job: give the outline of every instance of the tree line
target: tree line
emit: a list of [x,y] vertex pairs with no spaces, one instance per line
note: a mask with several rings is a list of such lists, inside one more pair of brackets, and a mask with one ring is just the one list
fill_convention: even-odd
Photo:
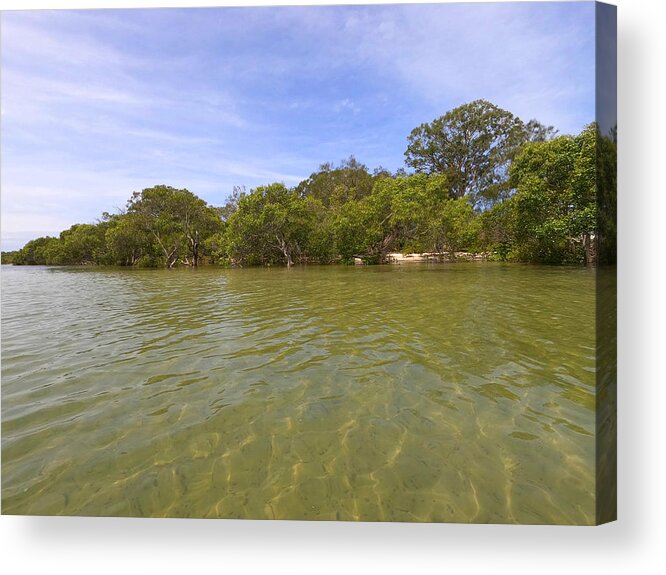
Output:
[[441,117],[415,128],[409,136],[405,158],[406,168],[393,173],[380,167],[372,171],[352,157],[336,166],[327,163],[291,189],[282,183],[270,183],[250,191],[236,187],[224,207],[214,207],[187,190],[160,185],[133,193],[124,210],[117,214],[104,213],[96,224],[76,224],[56,237],[43,237],[30,241],[17,252],[2,252],[3,263],[22,265],[109,265],[168,268],[208,264],[240,266],[348,262],[360,257],[365,263],[385,263],[388,252],[430,252],[454,260],[461,252],[480,253],[491,259],[552,264],[596,264],[599,258],[597,246],[600,227],[614,239],[614,213],[598,213],[597,183],[603,180],[605,189],[615,189],[616,134],[602,136],[593,122],[576,135],[557,135],[555,130],[534,120],[524,123],[512,114],[482,99],[454,108]]

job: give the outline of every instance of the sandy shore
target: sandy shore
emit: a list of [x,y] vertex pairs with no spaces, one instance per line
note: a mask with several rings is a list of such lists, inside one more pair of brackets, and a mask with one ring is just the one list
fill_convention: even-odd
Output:
[[[394,264],[431,262],[452,261],[449,253],[412,253],[404,254],[396,252],[387,254],[387,261]],[[487,259],[488,254],[481,253],[481,254],[465,252],[455,252],[455,260],[470,261],[479,261]]]

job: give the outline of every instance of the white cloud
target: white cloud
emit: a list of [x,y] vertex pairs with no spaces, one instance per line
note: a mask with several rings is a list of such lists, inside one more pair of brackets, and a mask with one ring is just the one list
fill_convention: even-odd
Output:
[[[430,101],[435,108],[444,101],[461,104],[472,99],[486,98],[527,119],[536,117],[565,129],[580,129],[569,121],[572,98],[584,94],[588,94],[588,121],[592,120],[594,79],[593,56],[593,38],[594,30],[593,9],[589,7],[587,20],[578,20],[576,26],[562,26],[559,21],[549,22],[547,15],[537,19],[520,12],[521,6],[497,3],[478,5],[423,6],[418,12],[405,7],[396,12],[389,11],[373,33],[365,36],[360,45],[361,52],[381,66],[393,68],[404,83]],[[586,74],[573,79],[571,75],[572,59],[579,65],[587,64]],[[353,25],[360,30],[367,29],[371,15]]]
[[337,103],[335,106],[335,111],[338,112],[350,111],[355,114],[358,114],[361,110],[360,106],[356,105],[351,99],[345,98]]
[[588,104],[591,110],[593,79],[575,58],[590,58],[587,23],[580,19],[535,19],[533,5],[505,4],[260,9],[244,11],[239,33],[239,12],[173,11],[2,13],[2,202],[3,242],[27,233],[56,233],[74,223],[94,220],[105,210],[124,205],[132,191],[160,183],[188,188],[213,204],[222,203],[234,184],[245,184],[249,188],[276,180],[294,185],[325,161],[337,162],[351,154],[396,168],[401,164],[404,140],[412,127],[470,99],[486,98],[526,119],[535,117],[564,131],[578,130]]

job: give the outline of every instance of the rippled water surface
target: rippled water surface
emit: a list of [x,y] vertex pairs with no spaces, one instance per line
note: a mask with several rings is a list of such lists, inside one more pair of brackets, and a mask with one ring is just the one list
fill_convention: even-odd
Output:
[[594,523],[594,274],[584,269],[464,263],[356,268],[141,270],[2,267],[2,512],[8,514],[108,515],[293,519],[554,523]]

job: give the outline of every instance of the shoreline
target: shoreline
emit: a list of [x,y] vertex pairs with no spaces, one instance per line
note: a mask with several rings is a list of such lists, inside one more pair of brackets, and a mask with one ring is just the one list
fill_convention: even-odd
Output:
[[[448,263],[465,262],[488,261],[493,255],[489,252],[476,253],[474,252],[459,251],[452,254],[445,252],[425,252],[421,253],[415,252],[406,253],[398,252],[388,252],[382,264],[387,265],[398,265],[416,263]],[[366,263],[363,258],[359,256],[354,256],[354,265],[372,265]]]
[[477,253],[460,251],[453,253],[453,257],[448,253],[431,252],[417,253],[410,253],[392,252],[387,254],[387,259],[386,263],[392,264],[415,263],[435,263],[465,261],[484,261],[488,259],[490,255],[489,253]]

